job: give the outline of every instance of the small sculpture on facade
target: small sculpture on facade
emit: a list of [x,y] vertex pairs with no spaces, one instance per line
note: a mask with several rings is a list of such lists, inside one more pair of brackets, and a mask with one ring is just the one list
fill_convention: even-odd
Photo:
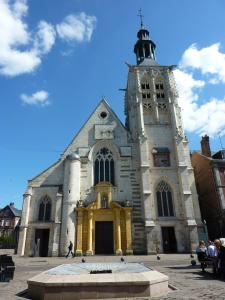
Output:
[[183,126],[178,126],[177,128],[176,126],[176,131],[175,138],[177,143],[178,143],[184,139],[184,133],[182,127]]
[[101,208],[108,208],[108,198],[105,196],[103,196],[101,200]]
[[84,206],[83,201],[83,199],[82,201],[81,199],[77,201],[77,207],[83,207]]
[[130,207],[131,205],[130,206],[130,201],[129,200],[125,200],[125,207]]

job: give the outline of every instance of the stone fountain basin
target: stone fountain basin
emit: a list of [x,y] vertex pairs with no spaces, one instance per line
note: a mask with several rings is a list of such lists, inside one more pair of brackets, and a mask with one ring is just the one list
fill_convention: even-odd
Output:
[[[150,269],[139,263],[76,263],[72,264],[64,264],[46,271],[28,280],[28,293],[32,300],[58,300],[99,299],[149,299],[153,297],[158,297],[166,295],[168,291],[168,277],[165,275],[154,270]],[[89,274],[93,271],[98,274]],[[108,273],[101,273],[106,271]]]

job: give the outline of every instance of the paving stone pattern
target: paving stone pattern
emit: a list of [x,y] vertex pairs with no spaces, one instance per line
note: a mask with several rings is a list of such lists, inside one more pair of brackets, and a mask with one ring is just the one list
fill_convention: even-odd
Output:
[[[198,300],[202,299],[206,300],[210,299],[225,300],[225,281],[213,278],[210,268],[206,273],[202,273],[199,265],[194,267],[190,265],[190,260],[189,255],[161,255],[161,260],[157,261],[155,256],[135,256],[125,257],[125,261],[132,262],[142,262],[145,266],[150,267],[169,276],[169,284],[178,289],[170,292],[166,297],[154,298],[155,300],[188,299]],[[80,262],[81,258],[70,259],[60,258],[23,258],[15,256],[12,258],[15,262],[16,268],[13,280],[8,283],[0,282],[0,300],[28,299],[23,296],[18,296],[17,294],[27,289],[26,280],[30,278],[38,274],[43,271],[59,265],[60,264]],[[96,256],[85,259],[89,262],[116,262],[120,261],[120,257],[112,256]]]
[[201,300],[199,299],[206,300],[210,299],[225,300],[225,281],[213,278],[212,273],[210,269],[203,274],[198,264],[195,268],[189,265],[171,265],[171,264],[167,266],[155,266],[156,270],[165,274],[169,276],[169,284],[170,284],[178,289],[176,291],[172,291],[165,297],[155,298],[155,300],[163,300],[178,299]]

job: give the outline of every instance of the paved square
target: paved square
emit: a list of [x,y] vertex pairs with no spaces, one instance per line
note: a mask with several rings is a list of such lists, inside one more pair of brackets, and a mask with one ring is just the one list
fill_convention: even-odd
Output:
[[[190,265],[190,258],[188,254],[181,254],[167,255],[163,254],[158,262],[155,256],[129,256],[125,257],[125,261],[130,262],[141,262],[146,266],[154,269],[168,276],[169,276],[169,284],[177,288],[177,290],[171,290],[166,297],[154,298],[155,300],[186,299],[190,299],[197,300],[202,299],[207,300],[212,299],[221,300],[225,300],[225,282],[218,279],[214,279],[209,268],[206,273],[202,273],[199,265],[194,267]],[[27,279],[28,279],[44,271],[61,264],[81,262],[81,258],[76,257],[72,259],[58,258],[23,258],[14,256],[13,259],[16,265],[14,279],[8,283],[0,282],[0,300],[10,300],[14,299],[21,300],[26,298],[18,296],[17,294],[27,289]],[[87,262],[94,262],[98,261],[107,262],[119,262],[121,257],[113,256],[95,256],[85,258]]]

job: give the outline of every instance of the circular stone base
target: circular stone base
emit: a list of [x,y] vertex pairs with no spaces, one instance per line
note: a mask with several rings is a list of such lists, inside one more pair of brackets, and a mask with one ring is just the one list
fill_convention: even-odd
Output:
[[44,272],[28,280],[28,295],[34,300],[60,300],[65,299],[69,300],[88,299],[132,299],[157,297],[166,295],[168,291],[168,277],[163,274],[148,268],[138,263],[124,263],[88,263],[66,264],[62,265]]

